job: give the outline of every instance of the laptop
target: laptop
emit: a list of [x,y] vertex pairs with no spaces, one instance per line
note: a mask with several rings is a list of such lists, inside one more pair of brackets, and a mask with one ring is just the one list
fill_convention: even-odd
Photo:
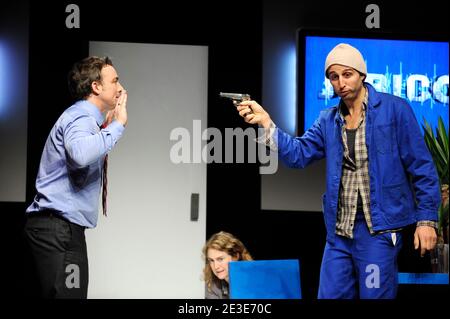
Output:
[[301,299],[300,273],[299,270],[299,261],[295,259],[290,260],[267,260],[245,261],[233,261],[229,263],[229,272],[230,294],[230,299]]

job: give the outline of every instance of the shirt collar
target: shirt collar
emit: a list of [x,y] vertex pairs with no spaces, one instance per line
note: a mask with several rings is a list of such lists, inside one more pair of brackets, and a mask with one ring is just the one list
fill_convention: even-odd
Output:
[[97,106],[96,106],[92,103],[86,100],[80,100],[75,103],[75,105],[76,105],[87,111],[96,121],[99,127],[100,126],[103,124],[104,120],[102,113],[100,111]]

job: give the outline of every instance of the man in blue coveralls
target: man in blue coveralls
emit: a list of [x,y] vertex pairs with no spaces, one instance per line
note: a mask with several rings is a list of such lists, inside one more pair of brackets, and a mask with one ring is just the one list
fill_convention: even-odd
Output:
[[256,101],[243,101],[237,109],[246,122],[264,127],[266,134],[264,142],[279,153],[279,157],[290,167],[303,168],[313,162],[326,157],[326,192],[323,197],[323,208],[327,234],[327,239],[320,272],[319,298],[395,298],[397,291],[397,256],[402,244],[400,229],[416,222],[414,238],[415,249],[420,249],[421,255],[434,248],[437,239],[436,230],[437,213],[440,202],[439,182],[434,165],[410,105],[404,100],[391,94],[379,93],[369,84],[364,82],[367,75],[366,64],[360,52],[350,45],[342,43],[332,49],[326,58],[324,71],[340,101],[338,105],[321,111],[319,117],[303,136],[294,138],[275,126],[267,112]]

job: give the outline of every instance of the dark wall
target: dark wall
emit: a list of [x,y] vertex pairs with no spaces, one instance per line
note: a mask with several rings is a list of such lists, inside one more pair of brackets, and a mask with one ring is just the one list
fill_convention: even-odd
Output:
[[[19,294],[20,283],[23,279],[20,275],[21,255],[20,253],[22,249],[20,236],[23,223],[23,213],[25,205],[21,202],[0,202],[0,212],[2,220],[2,230],[0,234],[1,245],[3,253],[1,260],[0,272],[4,287],[8,295],[15,296]],[[20,67],[26,68],[28,60],[29,20],[29,6],[27,2],[9,2],[1,5],[0,14],[0,40],[6,41],[12,54]],[[13,80],[13,84],[22,83],[22,88],[12,88],[21,94],[27,94],[26,83],[28,79],[20,79],[18,82]],[[24,96],[20,96],[13,106],[18,108]],[[13,139],[16,137],[1,135],[0,139]],[[7,183],[8,179],[3,179],[4,176],[0,176],[0,183]],[[0,149],[0,158],[8,150]],[[20,75],[27,74],[28,71],[19,70]],[[1,185],[8,187],[14,187],[14,185]],[[26,127],[23,127],[23,131],[26,132]]]

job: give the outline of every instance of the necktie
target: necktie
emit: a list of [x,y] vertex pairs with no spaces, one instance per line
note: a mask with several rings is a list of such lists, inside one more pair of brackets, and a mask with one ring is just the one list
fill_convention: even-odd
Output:
[[[102,174],[102,201],[103,215],[106,216],[107,216],[107,173],[108,159],[108,155],[107,153],[104,159]],[[107,126],[106,123],[103,123],[100,128],[103,129]]]

